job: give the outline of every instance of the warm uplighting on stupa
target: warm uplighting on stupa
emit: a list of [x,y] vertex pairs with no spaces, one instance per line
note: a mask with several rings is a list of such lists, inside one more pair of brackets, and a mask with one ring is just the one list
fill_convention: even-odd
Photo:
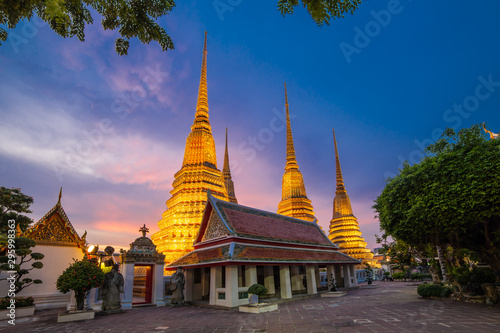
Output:
[[341,252],[350,256],[368,263],[373,267],[378,265],[373,259],[374,255],[367,247],[367,244],[362,236],[357,219],[353,214],[349,197],[345,188],[341,170],[335,134],[333,131],[335,151],[336,161],[336,193],[333,204],[333,217],[330,223],[329,239],[334,243],[338,244]]
[[307,197],[303,177],[299,169],[296,158],[292,134],[290,122],[288,101],[287,97],[286,84],[285,85],[285,101],[286,117],[287,139],[286,161],[285,172],[282,181],[282,199],[278,206],[278,214],[284,215],[309,221],[316,221],[311,201]]
[[173,188],[170,192],[172,196],[166,203],[167,207],[158,224],[160,231],[152,235],[152,241],[157,247],[157,251],[165,254],[165,265],[193,250],[194,239],[197,235],[200,223],[207,199],[207,190],[211,191],[212,195],[223,200],[229,200],[222,173],[217,167],[215,144],[212,134],[209,119],[209,113],[207,93],[207,45],[205,32],[205,39],[199,91],[195,119],[187,139],[182,167],[174,176]]

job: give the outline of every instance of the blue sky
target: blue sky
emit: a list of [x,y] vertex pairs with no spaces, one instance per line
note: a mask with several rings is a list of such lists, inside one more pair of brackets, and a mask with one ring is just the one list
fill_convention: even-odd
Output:
[[63,207],[80,235],[87,229],[89,242],[126,248],[139,235],[138,228],[145,224],[154,232],[165,208],[174,174],[181,166],[185,141],[194,117],[202,54],[204,30],[208,32],[208,93],[211,123],[218,154],[218,166],[222,169],[225,126],[229,131],[229,149],[236,194],[241,204],[275,212],[281,197],[281,180],[285,163],[285,132],[282,122],[284,103],[283,82],[287,83],[293,133],[298,162],[319,223],[328,232],[335,187],[335,173],[332,128],[335,128],[345,184],[365,239],[372,248],[376,246],[374,234],[380,232],[371,205],[383,187],[387,177],[395,174],[403,160],[418,161],[422,148],[437,138],[445,127],[461,128],[484,122],[495,132],[500,132],[500,46],[498,42],[500,2],[492,0],[472,3],[468,1],[365,1],[354,14],[319,28],[303,8],[297,7],[293,15],[284,17],[276,10],[276,1],[220,1],[179,2],[170,15],[158,20],[174,40],[175,49],[164,53],[156,43],[145,45],[132,40],[128,56],[118,56],[114,50],[115,32],[101,30],[99,17],[94,17],[95,24],[86,28],[86,42],[61,38],[37,20],[20,23],[0,50],[0,185],[20,188],[35,199],[31,216],[36,222],[56,203],[59,187],[63,187]]

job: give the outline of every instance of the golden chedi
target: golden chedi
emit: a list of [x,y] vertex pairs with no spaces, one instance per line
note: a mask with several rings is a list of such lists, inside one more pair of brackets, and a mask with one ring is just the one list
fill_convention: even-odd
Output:
[[166,202],[167,208],[158,224],[160,231],[152,235],[153,242],[157,247],[158,252],[165,254],[165,265],[192,251],[194,239],[197,235],[200,223],[207,199],[207,190],[211,191],[212,195],[223,200],[229,200],[222,173],[217,167],[215,143],[212,134],[209,119],[209,112],[207,96],[207,54],[206,31],[205,38],[200,83],[195,117],[191,132],[187,138],[182,168],[174,175],[173,188],[170,192],[172,197]]
[[358,223],[357,219],[353,214],[350,200],[345,188],[340,165],[335,133],[333,131],[336,161],[336,192],[333,204],[333,217],[330,223],[329,238],[333,243],[337,243],[340,247],[339,251],[350,256],[368,263],[375,266],[374,256],[372,252],[367,248],[367,244],[363,238]]
[[317,223],[311,202],[307,197],[303,177],[299,169],[296,158],[290,122],[288,99],[287,98],[286,83],[285,86],[285,98],[286,118],[287,140],[285,173],[284,173],[282,181],[282,199],[278,206],[278,211],[276,213]]

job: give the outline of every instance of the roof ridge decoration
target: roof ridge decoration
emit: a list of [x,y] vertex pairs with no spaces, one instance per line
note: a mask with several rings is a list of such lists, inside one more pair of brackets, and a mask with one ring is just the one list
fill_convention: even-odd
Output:
[[61,204],[62,190],[61,186],[57,203],[38,221],[23,234],[23,236],[32,239],[36,241],[37,245],[45,245],[78,247],[85,251],[86,247],[85,232],[83,237],[80,237],[71,223]]

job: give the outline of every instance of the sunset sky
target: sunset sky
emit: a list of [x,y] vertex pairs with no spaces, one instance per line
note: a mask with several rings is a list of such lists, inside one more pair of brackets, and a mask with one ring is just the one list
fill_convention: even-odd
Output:
[[73,225],[81,236],[86,229],[88,242],[124,248],[140,235],[138,228],[144,224],[154,233],[166,205],[174,175],[181,167],[185,142],[194,118],[202,58],[204,30],[208,33],[208,97],[212,130],[217,147],[218,168],[222,170],[225,130],[228,126],[230,160],[236,195],[240,204],[275,212],[281,197],[281,181],[285,165],[284,82],[287,86],[297,160],[320,225],[328,232],[335,189],[335,171],[332,127],[335,131],[345,184],[364,237],[370,248],[377,247],[374,234],[381,233],[371,205],[384,187],[386,178],[396,174],[402,161],[418,162],[424,147],[436,139],[446,127],[461,128],[484,122],[494,132],[500,132],[500,1],[490,0],[477,2],[416,0],[364,1],[357,12],[319,28],[301,6],[292,15],[284,17],[277,11],[276,1],[178,1],[171,14],[158,20],[175,42],[175,49],[163,53],[157,42],[146,46],[133,39],[127,56],[118,56],[113,48],[117,32],[103,31],[98,16],[94,16],[94,25],[86,28],[86,42],[58,37],[48,26],[37,19],[19,24],[0,49],[0,186],[21,188],[24,193],[34,197],[31,217],[36,222],[57,203],[59,188],[63,187],[62,205]]

